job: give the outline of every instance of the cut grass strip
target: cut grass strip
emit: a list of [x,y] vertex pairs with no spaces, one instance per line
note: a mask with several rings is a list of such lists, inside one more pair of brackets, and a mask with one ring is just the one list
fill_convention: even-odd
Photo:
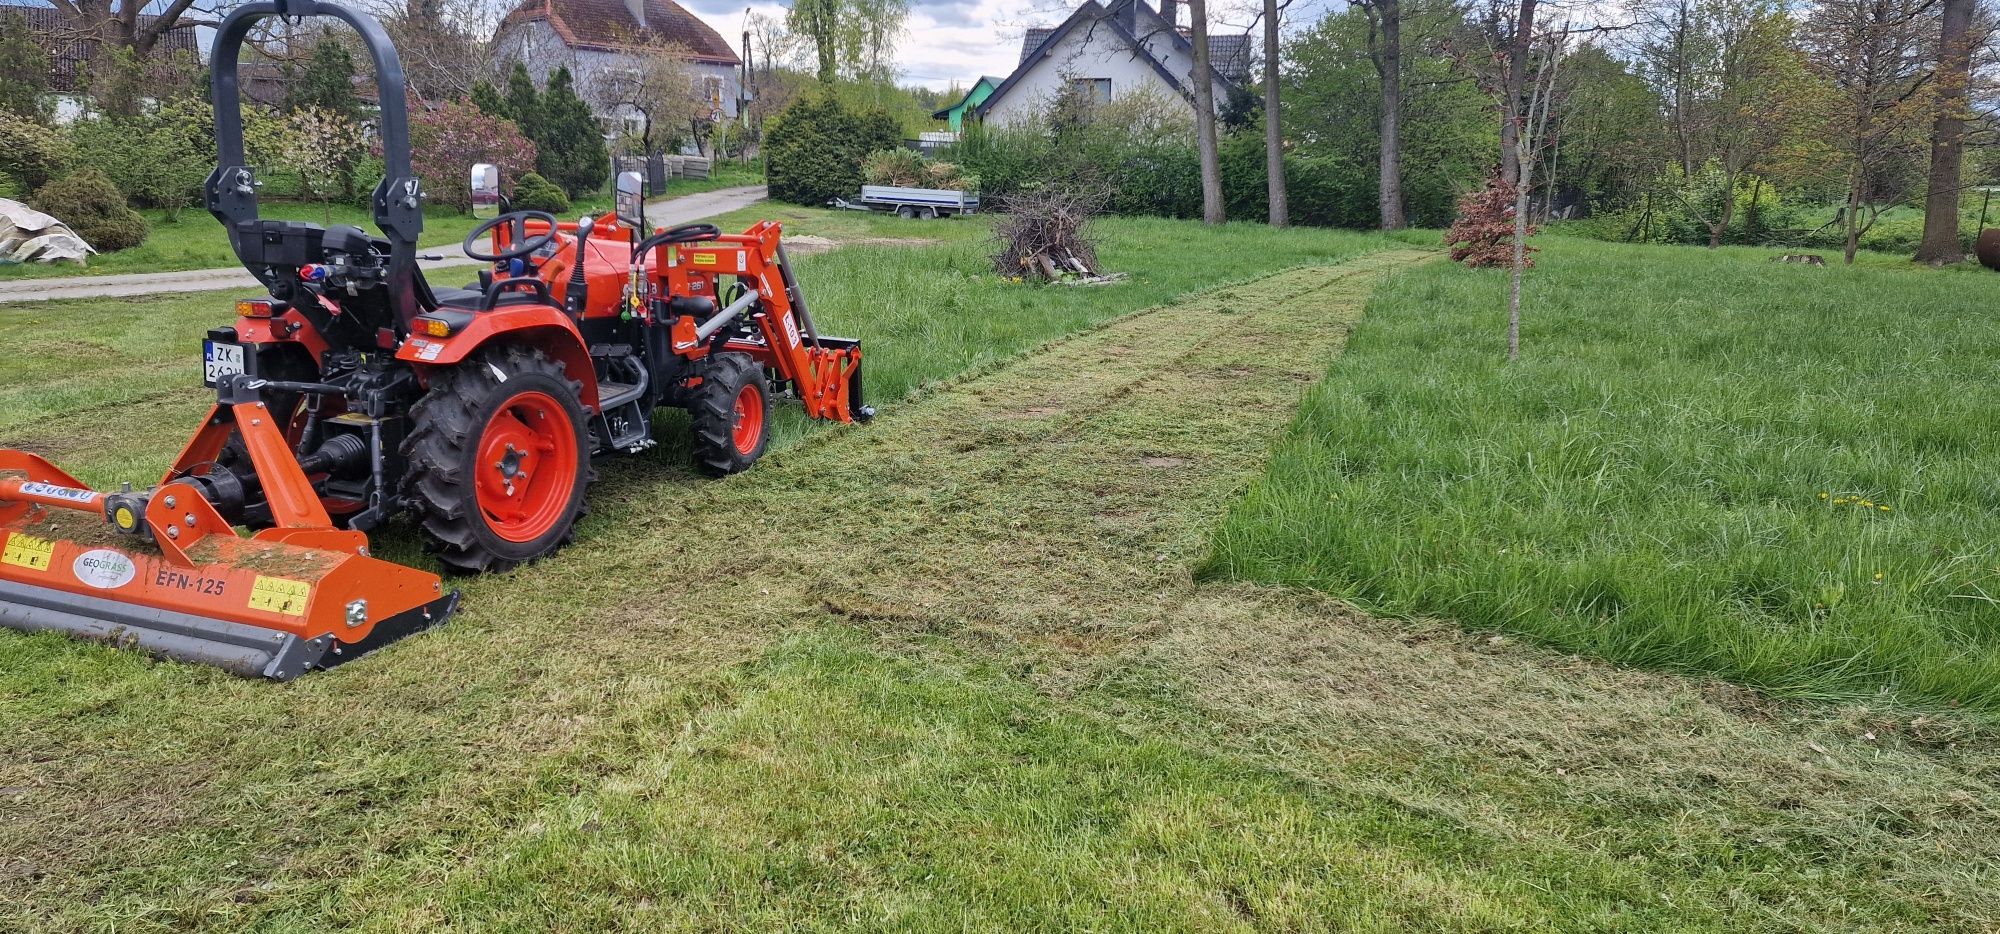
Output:
[[1436,615],[1635,665],[1726,676],[1784,696],[1918,702],[2000,713],[2000,507],[1990,452],[2000,448],[2000,393],[1991,377],[2000,358],[2000,279],[1901,269],[1820,269],[1769,264],[1762,252],[1630,247],[1552,238],[1529,280],[1523,360],[1503,362],[1504,275],[1439,265],[1408,277],[1376,296],[1350,351],[1308,400],[1268,472],[1219,532],[1209,572],[1322,589],[1391,615]]

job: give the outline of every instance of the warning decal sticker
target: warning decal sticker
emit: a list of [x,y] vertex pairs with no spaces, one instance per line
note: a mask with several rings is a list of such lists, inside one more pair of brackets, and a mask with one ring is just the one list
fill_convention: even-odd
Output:
[[53,542],[17,532],[10,534],[6,541],[4,549],[0,549],[0,563],[16,566],[36,571],[47,571],[51,563],[54,546]]
[[249,608],[296,617],[304,617],[313,587],[309,583],[281,578],[260,575],[254,581],[248,602]]

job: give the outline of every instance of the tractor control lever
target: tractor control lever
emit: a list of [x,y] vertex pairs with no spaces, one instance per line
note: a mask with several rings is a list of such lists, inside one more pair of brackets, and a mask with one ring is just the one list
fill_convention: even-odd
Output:
[[585,316],[588,306],[585,250],[594,227],[594,218],[586,216],[579,220],[576,232],[575,251],[566,297],[567,310],[576,318],[580,320]]

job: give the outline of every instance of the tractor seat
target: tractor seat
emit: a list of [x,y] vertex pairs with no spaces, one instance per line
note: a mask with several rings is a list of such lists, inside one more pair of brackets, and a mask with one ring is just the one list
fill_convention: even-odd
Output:
[[483,292],[474,287],[460,288],[446,288],[432,288],[437,305],[448,305],[477,308],[483,300]]

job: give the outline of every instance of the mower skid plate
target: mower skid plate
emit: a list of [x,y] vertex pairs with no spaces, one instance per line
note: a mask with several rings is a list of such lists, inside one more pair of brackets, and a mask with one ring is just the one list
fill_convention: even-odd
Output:
[[315,668],[331,668],[401,638],[442,623],[456,608],[457,593],[446,593],[438,576],[359,554],[224,534],[206,538],[186,553],[192,565],[177,564],[143,541],[113,532],[108,525],[75,513],[33,509],[11,521],[0,522],[0,626],[26,632],[56,631],[77,638],[141,650],[154,656],[221,668],[241,676],[288,680]]

